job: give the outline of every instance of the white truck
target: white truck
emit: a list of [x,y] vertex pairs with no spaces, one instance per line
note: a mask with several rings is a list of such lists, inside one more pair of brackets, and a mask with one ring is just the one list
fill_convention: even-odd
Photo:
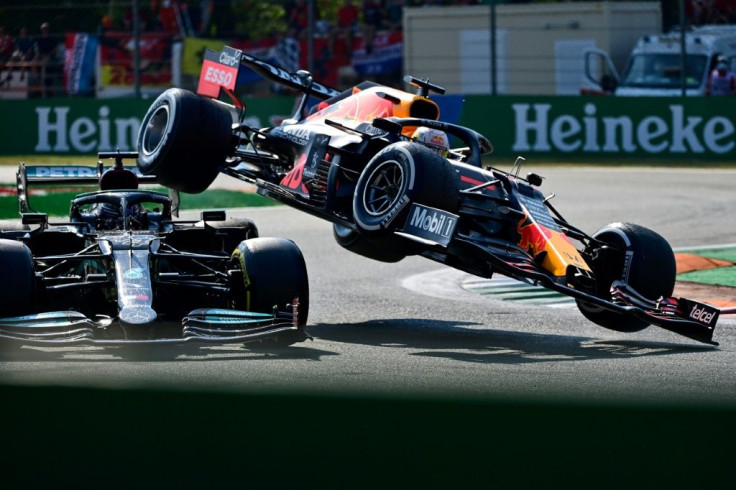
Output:
[[[682,94],[682,85],[681,36],[680,31],[666,34],[647,35],[639,38],[631,53],[621,78],[607,52],[596,49],[586,50],[585,55],[582,94],[611,94],[619,96],[678,96]],[[725,58],[731,70],[736,71],[736,25],[706,25],[686,32],[685,37],[686,62],[685,67],[685,96],[706,95],[707,83],[710,72],[714,69],[719,57]]]

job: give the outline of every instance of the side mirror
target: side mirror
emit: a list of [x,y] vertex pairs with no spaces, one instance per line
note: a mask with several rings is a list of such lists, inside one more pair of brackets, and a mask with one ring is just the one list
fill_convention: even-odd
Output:
[[205,210],[207,211],[202,211],[200,215],[200,219],[205,222],[222,221],[226,220],[226,210]]
[[22,216],[22,221],[21,219],[23,225],[29,225],[38,224],[42,228],[47,228],[48,224],[48,214],[44,213],[23,213]]

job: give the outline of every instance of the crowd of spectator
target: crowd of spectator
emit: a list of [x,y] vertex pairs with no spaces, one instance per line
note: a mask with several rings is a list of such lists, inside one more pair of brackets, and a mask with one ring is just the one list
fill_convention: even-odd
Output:
[[[51,25],[47,22],[43,22],[40,27],[38,36],[30,37],[26,27],[20,27],[15,37],[4,26],[0,26],[0,65],[12,68],[23,77],[27,76],[29,85],[36,89],[31,92],[30,96],[52,95],[59,88],[63,66],[63,58],[62,43],[51,32]],[[0,80],[0,86],[9,83],[10,71],[5,71]]]
[[36,61],[45,63],[56,62],[60,61],[59,40],[51,35],[51,28],[49,22],[44,22],[40,27],[39,35],[33,38],[29,37],[27,27],[21,27],[18,31],[17,36],[13,36],[4,26],[0,26],[0,63],[18,61],[25,62]]
[[[481,4],[482,0],[456,0],[452,1],[430,0],[344,0],[337,2],[314,0],[314,35],[329,37],[330,51],[334,51],[335,39],[342,39],[351,51],[355,37],[362,38],[366,52],[371,53],[376,33],[381,30],[392,31],[402,31],[403,7],[409,6],[418,7],[427,7],[449,5],[466,5]],[[307,35],[308,21],[308,0],[292,0],[286,2],[285,8],[288,13],[288,26],[287,37],[302,38]],[[337,8],[329,8],[337,3]]]
[[[276,37],[281,38],[306,39],[309,35],[322,40],[319,59],[351,59],[354,49],[361,49],[369,55],[373,50],[377,34],[401,32],[404,7],[432,7],[487,4],[490,0],[276,0],[262,3],[258,8],[283,9],[277,18],[262,22],[253,14],[257,0],[139,0],[137,22],[139,31],[166,33],[172,40],[185,37],[198,37],[254,41]],[[0,65],[29,63],[50,68],[45,76],[59,78],[54,71],[64,63],[62,32],[70,30],[65,22],[63,27],[55,20],[56,30],[52,32],[50,24],[38,16],[38,30],[34,32],[24,26],[14,25],[6,18],[0,18]],[[79,17],[79,26],[70,29],[88,33],[96,31],[103,46],[117,46],[124,33],[131,33],[136,20],[131,2],[122,2],[115,8],[96,9],[88,30],[80,26],[87,21]],[[736,0],[684,0],[689,26],[709,23],[736,23]],[[676,0],[661,0],[666,28],[672,28],[671,12],[680,3]],[[496,0],[500,3],[529,3],[535,0]],[[38,75],[39,69],[26,68],[31,77]],[[309,16],[308,8],[311,4],[314,10]],[[4,82],[0,70],[0,85]],[[313,24],[309,25],[310,16]]]
[[[402,11],[405,6],[433,6],[483,3],[481,0],[331,0],[313,0],[315,27],[314,35],[329,37],[332,47],[335,39],[345,39],[347,46],[352,46],[354,38],[361,37],[364,41],[366,49],[370,51],[376,32],[380,30],[400,31],[402,27]],[[183,2],[175,0],[149,0],[138,9],[138,25],[141,32],[161,31],[196,36],[208,37],[211,17],[215,10],[229,7],[228,2],[213,0],[201,0],[197,2]],[[31,37],[26,26],[22,26],[14,33],[5,26],[0,26],[0,63],[19,61],[61,62],[61,40],[52,35],[50,24],[43,21],[37,34]],[[286,13],[287,37],[305,38],[308,25],[307,0],[282,0]],[[100,35],[110,31],[129,31],[133,29],[134,16],[133,9],[129,7],[118,18],[109,14],[102,15],[97,31]]]
[[[312,35],[328,38],[332,49],[339,39],[352,49],[354,39],[362,39],[366,51],[371,52],[376,31],[399,31],[402,27],[402,12],[405,7],[430,7],[487,4],[488,0],[277,0],[269,3],[282,6],[286,16],[278,21],[282,26],[272,26],[275,33],[281,29],[287,37],[304,38],[308,32],[308,4],[314,5]],[[138,2],[138,25],[141,32],[169,32],[176,36],[231,38],[251,35],[251,32],[239,33],[231,26],[249,14],[248,9],[256,2],[228,0],[143,0]],[[5,27],[0,27],[0,63],[11,59],[29,61],[35,56],[41,56],[33,47],[42,36],[41,32],[31,38],[26,27],[10,25],[4,20]],[[736,0],[686,0],[685,5],[689,24],[696,25],[707,23],[736,23]],[[92,22],[99,22],[98,32],[117,31],[132,31],[135,17],[130,2],[124,2],[128,5],[123,9],[109,12]],[[677,0],[662,0],[664,14],[670,11]],[[526,3],[531,0],[497,0],[504,3]],[[93,32],[92,24],[87,32]]]

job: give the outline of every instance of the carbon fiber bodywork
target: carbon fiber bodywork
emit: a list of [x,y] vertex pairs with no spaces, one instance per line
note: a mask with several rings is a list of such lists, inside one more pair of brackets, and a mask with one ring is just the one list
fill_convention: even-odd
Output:
[[[539,189],[543,178],[533,173],[520,177],[521,157],[508,172],[483,165],[483,155],[492,152],[492,144],[475,130],[439,120],[439,106],[428,97],[429,92],[444,93],[442,88],[423,80],[407,77],[406,82],[416,87],[416,94],[367,82],[342,92],[316,83],[308,72],[290,73],[228,47],[218,54],[210,51],[205,58],[198,93],[213,98],[225,93],[232,101],[232,139],[227,146],[213,149],[214,154],[226,154],[217,171],[256,186],[260,194],[334,223],[337,242],[350,251],[390,263],[409,255],[419,255],[487,279],[495,273],[538,284],[576,298],[586,317],[608,328],[618,329],[612,322],[632,323],[620,330],[635,331],[651,323],[710,345],[719,312],[715,307],[671,296],[674,285],[674,256],[665,239],[637,225],[626,224],[619,231],[622,238],[611,243],[587,234],[566,221]],[[139,142],[162,144],[138,159],[139,170],[178,190],[195,187],[194,182],[181,184],[171,152],[186,155],[197,133],[196,128],[181,129],[193,96],[173,88],[158,99],[151,108],[171,107],[168,112],[178,116],[157,122],[149,116],[139,135]],[[245,106],[235,93],[237,73],[243,66],[303,94],[292,117],[272,128],[256,128],[245,125]],[[633,264],[640,269],[638,276],[648,275],[654,264],[638,247],[673,258],[653,287],[646,286],[647,280],[630,273]],[[438,148],[412,136],[417,127],[448,133],[457,147]],[[208,110],[213,116],[222,112],[223,101],[210,101]],[[229,73],[229,83],[219,83],[212,73]],[[209,167],[199,176],[212,175]],[[644,296],[638,288],[650,289]],[[311,98],[319,101],[309,108]]]
[[[271,305],[264,298],[259,307],[268,304],[266,311],[254,311],[248,300],[258,286],[258,277],[244,277],[248,272],[232,251],[239,247],[249,254],[248,244],[257,243],[275,258],[281,254],[301,260],[301,255],[293,243],[284,239],[259,238],[254,224],[248,220],[228,221],[224,211],[203,211],[197,221],[173,220],[172,201],[166,194],[142,189],[101,190],[78,195],[72,202],[69,221],[50,223],[47,215],[31,211],[27,190],[28,184],[97,184],[108,169],[76,166],[54,167],[20,165],[18,176],[18,191],[21,222],[0,227],[0,243],[23,243],[7,249],[9,255],[12,250],[28,251],[31,259],[21,273],[29,273],[29,291],[2,290],[11,297],[0,302],[0,339],[29,344],[57,345],[74,344],[114,345],[132,343],[223,342],[249,342],[272,338],[289,339],[289,343],[305,339],[306,307],[301,312],[299,293]],[[122,166],[121,160],[132,154],[114,154],[118,161],[116,171],[134,173]],[[283,288],[295,287],[284,273]],[[304,269],[302,290],[306,295],[306,273]],[[14,260],[14,256],[6,255],[2,261]]]

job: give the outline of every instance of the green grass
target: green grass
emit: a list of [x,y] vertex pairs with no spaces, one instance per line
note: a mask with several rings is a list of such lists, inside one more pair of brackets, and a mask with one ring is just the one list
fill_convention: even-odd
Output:
[[713,259],[724,260],[732,262],[736,262],[736,247],[730,248],[703,249],[689,252],[690,253]]
[[[180,194],[181,209],[227,209],[241,207],[280,205],[279,203],[254,193],[247,193],[227,190],[213,189],[196,195],[186,194]],[[36,195],[28,197],[30,205],[36,212],[43,212],[56,217],[68,215],[71,201],[79,192],[58,192],[45,195]],[[8,219],[19,218],[17,196],[0,196],[0,219]],[[164,189],[154,189],[160,191]]]
[[[91,166],[96,165],[98,159],[96,154],[81,155],[77,154],[61,155],[35,154],[33,155],[0,155],[0,165],[9,165],[16,166],[21,162],[31,165],[78,165]],[[108,162],[112,163],[111,158]],[[131,160],[130,164],[134,163]]]
[[[526,159],[524,167],[527,168],[531,165],[574,166],[580,165],[595,166],[629,166],[685,168],[689,167],[704,168],[736,168],[736,159],[729,161],[723,161],[704,159],[676,159],[659,157],[641,158],[633,158],[625,156],[567,156],[563,158],[538,158],[531,155],[523,155]],[[38,154],[36,155],[0,155],[0,165],[17,165],[20,161],[30,165],[95,165],[98,160],[96,154],[78,155],[58,155]],[[515,157],[492,154],[484,157],[484,164],[488,164],[497,168],[506,169],[510,168],[514,162]],[[131,159],[128,164],[133,164]]]
[[[736,167],[736,162],[716,162],[705,160],[666,160],[662,159],[600,158],[593,160],[586,158],[551,159],[528,157],[524,168],[528,169],[538,165],[565,166],[589,165],[596,166],[624,166],[667,167],[732,168]],[[273,201],[255,194],[223,190],[209,190],[201,194],[195,195],[181,194],[182,209],[212,209],[256,206],[279,205]],[[96,154],[58,155],[40,154],[36,155],[0,155],[0,166],[16,166],[21,162],[31,165],[95,165],[98,160]],[[32,207],[40,212],[46,212],[52,216],[62,216],[67,215],[70,201],[76,194],[75,192],[61,192],[42,196],[31,196],[30,201]],[[17,218],[17,201],[15,196],[0,196],[0,219]],[[507,169],[513,164],[513,159],[491,155],[483,161],[498,168]],[[15,183],[5,183],[14,187]]]
[[736,287],[736,267],[719,267],[721,268],[696,271],[680,274],[677,277],[678,280],[702,283],[707,284],[726,286]]
[[[676,275],[678,280],[695,282],[716,285],[736,287],[736,266],[728,266],[712,269],[698,270]],[[736,263],[736,247],[719,247],[719,248],[695,250],[688,252],[690,253],[713,259],[723,260]]]
[[[239,207],[266,206],[279,205],[279,203],[251,192],[241,192],[228,190],[212,189],[199,194],[180,194],[181,209],[226,209]],[[21,162],[31,165],[74,165],[95,166],[98,160],[96,154],[80,155],[0,155],[0,165],[16,166]],[[68,215],[71,200],[79,193],[93,191],[93,187],[85,188],[78,191],[53,192],[46,195],[35,195],[29,196],[30,207],[39,212],[43,212],[55,217]],[[17,199],[15,195],[9,196],[0,196],[0,219],[10,219],[19,218]],[[15,187],[15,182],[1,183],[7,187]],[[151,189],[163,192],[167,192],[163,187]],[[108,160],[105,165],[111,164],[113,160]],[[47,186],[46,189],[52,189],[54,186]],[[132,160],[126,164],[134,164]],[[41,188],[37,187],[30,190]]]

